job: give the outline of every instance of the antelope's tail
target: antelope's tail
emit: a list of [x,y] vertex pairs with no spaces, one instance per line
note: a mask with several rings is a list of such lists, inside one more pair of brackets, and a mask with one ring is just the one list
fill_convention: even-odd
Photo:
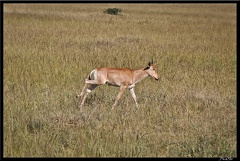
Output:
[[95,70],[96,69],[92,70],[90,74],[88,76],[88,80],[92,80],[91,77],[93,75],[95,79]]

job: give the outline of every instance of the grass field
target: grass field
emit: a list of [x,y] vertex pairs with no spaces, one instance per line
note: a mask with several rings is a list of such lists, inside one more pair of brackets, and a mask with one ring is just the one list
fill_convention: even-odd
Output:
[[[4,42],[3,54],[4,72],[3,78],[4,88],[3,95],[4,99],[3,120],[3,157],[236,157],[236,114],[236,4],[106,4],[4,4],[3,30]],[[84,107],[79,111],[76,96],[84,86],[84,81],[91,70],[97,67],[126,67],[137,69],[146,66],[153,57],[157,63],[160,80],[156,81],[150,77],[138,83],[135,88],[140,109],[136,108],[129,91],[125,91],[117,106],[113,111],[111,108],[117,95],[119,88],[105,86],[99,86],[88,97]],[[122,15],[111,15],[102,12],[106,9],[114,7],[122,9]]]

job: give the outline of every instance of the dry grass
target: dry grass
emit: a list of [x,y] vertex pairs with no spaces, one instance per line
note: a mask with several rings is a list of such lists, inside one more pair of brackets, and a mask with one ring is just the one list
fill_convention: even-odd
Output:
[[[4,129],[4,157],[171,157],[236,157],[236,9],[236,4],[4,4],[4,116],[3,121]],[[152,57],[158,62],[158,72],[161,78],[158,82],[149,78],[136,85],[135,90],[140,107],[137,111],[128,90],[124,94],[115,110],[110,109],[118,92],[118,88],[103,86],[98,87],[88,98],[85,106],[82,110],[78,110],[76,96],[83,86],[86,76],[93,68],[102,66],[139,68],[145,66]],[[114,7],[122,8],[122,15],[118,16],[102,13],[105,9]]]

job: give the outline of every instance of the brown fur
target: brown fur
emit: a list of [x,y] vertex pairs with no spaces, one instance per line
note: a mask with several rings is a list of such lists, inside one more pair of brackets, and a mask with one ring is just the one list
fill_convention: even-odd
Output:
[[[80,107],[82,107],[86,99],[87,95],[99,85],[106,84],[113,86],[116,86],[121,87],[116,100],[113,106],[114,107],[116,106],[119,99],[120,99],[123,92],[126,88],[128,88],[135,102],[136,106],[138,105],[136,100],[136,96],[133,89],[136,83],[137,83],[148,76],[150,76],[156,79],[158,81],[159,77],[156,71],[156,65],[152,63],[149,63],[147,67],[135,70],[127,68],[97,68],[92,71],[88,76],[88,79],[86,79],[85,84],[80,95],[77,96],[84,96],[81,103]],[[91,85],[87,90],[87,91],[84,95],[84,91],[86,90],[88,84],[92,84]],[[93,80],[90,79],[92,74],[94,78]]]

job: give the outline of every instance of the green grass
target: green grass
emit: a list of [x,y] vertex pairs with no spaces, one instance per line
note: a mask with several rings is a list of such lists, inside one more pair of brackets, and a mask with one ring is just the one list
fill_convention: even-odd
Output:
[[[236,157],[236,11],[236,4],[230,4],[15,4],[4,4],[4,25],[3,34],[4,38],[3,77],[4,89],[3,132],[3,157],[9,157]],[[97,67],[129,67],[135,69],[146,66],[153,56],[158,65],[159,82],[148,78],[136,84],[135,91],[139,104],[139,109],[136,108],[129,92],[125,91],[116,108],[111,110],[119,89],[107,86],[99,86],[88,96],[85,106],[79,111],[76,96],[84,86],[84,81],[91,70]],[[102,12],[107,9],[116,7],[122,9],[121,15],[110,15]]]

